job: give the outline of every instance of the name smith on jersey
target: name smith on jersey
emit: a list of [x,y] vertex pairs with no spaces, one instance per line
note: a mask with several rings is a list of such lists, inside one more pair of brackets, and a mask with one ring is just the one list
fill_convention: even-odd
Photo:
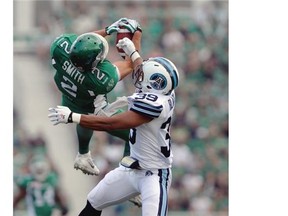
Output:
[[81,84],[82,84],[85,78],[85,74],[84,76],[83,73],[79,72],[70,62],[66,60],[63,64],[62,67],[63,71],[64,69],[66,73],[76,81]]

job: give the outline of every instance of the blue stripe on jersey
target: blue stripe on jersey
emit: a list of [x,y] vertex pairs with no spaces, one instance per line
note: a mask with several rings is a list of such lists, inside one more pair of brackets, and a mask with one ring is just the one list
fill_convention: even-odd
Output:
[[157,216],[165,216],[167,215],[168,205],[168,185],[169,173],[169,169],[159,169],[158,172],[159,179],[160,193],[159,201],[158,212]]
[[159,117],[163,109],[163,107],[162,105],[158,106],[153,106],[153,105],[138,101],[134,101],[133,104],[133,105],[130,109],[131,111],[135,111],[136,112],[141,113],[150,117],[155,118]]
[[175,70],[174,70],[172,65],[165,59],[161,57],[158,57],[153,59],[154,60],[162,65],[163,65],[170,75],[172,80],[172,89],[175,89],[178,85],[178,77]]

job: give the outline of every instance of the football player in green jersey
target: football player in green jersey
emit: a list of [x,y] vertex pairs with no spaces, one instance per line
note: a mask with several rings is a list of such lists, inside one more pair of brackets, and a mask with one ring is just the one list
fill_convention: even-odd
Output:
[[32,158],[29,164],[29,174],[16,177],[15,182],[18,187],[18,193],[14,196],[13,207],[15,209],[19,202],[25,198],[26,199],[27,215],[30,216],[52,216],[55,211],[60,211],[62,215],[66,215],[68,212],[68,207],[67,202],[65,197],[61,191],[58,184],[59,178],[58,174],[51,170],[50,164],[48,160],[45,156],[41,155],[42,156],[37,155]]
[[[122,80],[126,76],[132,72],[133,68],[130,58],[112,63],[106,58],[108,53],[109,47],[105,37],[119,31],[121,27],[127,28],[130,32],[134,33],[133,41],[137,49],[140,51],[142,31],[138,22],[134,20],[125,18],[121,18],[109,26],[103,29],[83,34],[79,36],[75,34],[64,34],[55,39],[50,48],[50,53],[52,60],[52,64],[56,71],[54,78],[55,83],[62,94],[62,105],[68,107],[74,112],[85,114],[96,114],[100,110],[95,110],[95,102],[102,112],[102,108],[108,106],[113,107],[113,111],[107,111],[106,115],[113,115],[122,111],[118,108],[123,106],[123,100],[118,101],[115,106],[108,105],[106,94],[110,92],[116,85],[118,81]],[[76,128],[78,140],[79,151],[74,162],[74,169],[80,169],[84,174],[99,175],[99,170],[92,160],[89,148],[89,144],[93,134],[93,130],[77,125]],[[129,130],[120,130],[107,132],[112,135],[120,138],[126,141],[124,152],[125,157],[129,152]],[[126,104],[124,99],[124,106]]]

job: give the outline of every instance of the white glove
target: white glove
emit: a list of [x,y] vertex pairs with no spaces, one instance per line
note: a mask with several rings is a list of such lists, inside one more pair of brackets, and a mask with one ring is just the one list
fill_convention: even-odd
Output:
[[118,25],[127,29],[132,33],[134,34],[135,32],[139,30],[140,31],[142,32],[142,30],[139,23],[136,20],[124,18],[125,19],[120,20],[122,21],[117,24],[120,24]]
[[47,110],[51,113],[48,116],[49,120],[51,121],[53,125],[58,125],[60,123],[64,124],[63,123],[67,124],[68,123],[72,123],[72,112],[68,107],[62,106],[57,106],[57,108],[50,108]]
[[124,50],[125,54],[131,58],[131,56],[136,50],[134,43],[128,38],[126,37],[122,38],[124,39],[120,39],[116,45],[119,48]]
[[109,35],[115,32],[118,32],[120,28],[119,29],[119,24],[124,21],[125,22],[127,22],[128,19],[126,18],[121,18],[112,24],[106,27],[105,30],[106,34]]
[[142,202],[141,195],[137,195],[137,196],[130,199],[128,200],[131,202],[135,205],[140,208],[141,206],[142,208]]
[[94,104],[95,110],[94,108],[94,113],[96,116],[99,112],[101,110],[105,107],[106,107],[108,103],[107,104],[107,99],[105,95],[97,95],[97,96],[94,100]]
[[109,104],[103,109],[99,110],[96,114],[96,115],[101,116],[105,116],[109,117],[114,115],[118,113],[120,109],[121,110],[127,110],[128,102],[127,97],[123,96],[121,97],[117,97],[117,98],[114,102]]

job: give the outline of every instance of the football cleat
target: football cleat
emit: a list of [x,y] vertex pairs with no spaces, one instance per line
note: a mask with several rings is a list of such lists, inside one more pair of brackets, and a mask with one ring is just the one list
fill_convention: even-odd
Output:
[[94,163],[91,156],[90,151],[88,153],[84,154],[82,154],[78,153],[75,160],[74,164],[74,168],[77,170],[80,169],[84,174],[93,175],[99,175],[100,172],[98,168]]
[[140,195],[138,195],[128,200],[131,202],[135,205],[139,207],[139,208],[142,207],[142,200]]

